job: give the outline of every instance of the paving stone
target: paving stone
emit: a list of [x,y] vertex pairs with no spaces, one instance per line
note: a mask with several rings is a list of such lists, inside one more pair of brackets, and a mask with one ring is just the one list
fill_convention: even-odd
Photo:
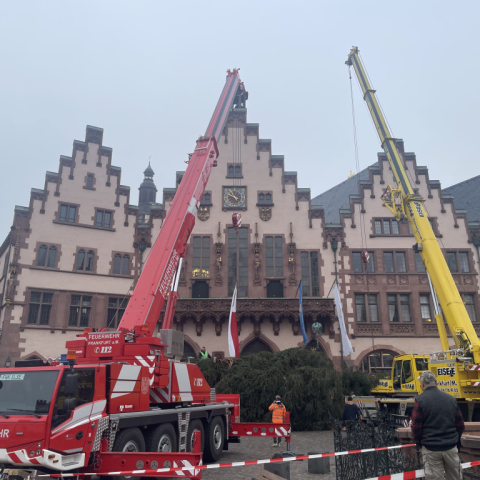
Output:
[[[223,452],[221,463],[225,463],[272,458],[273,454],[282,452],[286,445],[283,441],[281,447],[271,447],[272,439],[266,438],[253,438],[243,437],[240,444],[233,444],[229,446],[230,450]],[[319,432],[294,432],[292,436],[291,449],[299,455],[312,451],[325,453],[334,451],[333,431],[321,431]],[[262,468],[261,464],[244,467],[236,467],[208,470],[203,471],[203,479],[208,480],[250,480],[258,474]],[[314,474],[308,473],[308,461],[291,462],[291,480],[335,480],[335,459],[330,459],[331,470],[329,474]]]

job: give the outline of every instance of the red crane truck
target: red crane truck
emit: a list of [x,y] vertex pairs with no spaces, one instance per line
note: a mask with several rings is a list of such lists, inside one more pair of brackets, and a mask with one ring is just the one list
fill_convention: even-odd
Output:
[[[114,471],[120,479],[128,472],[142,476],[171,477],[172,473],[155,472],[160,468],[193,467],[177,474],[200,480],[202,470],[195,469],[202,461],[202,451],[206,461],[217,461],[230,443],[238,443],[241,436],[285,437],[289,449],[290,431],[289,416],[285,424],[240,423],[240,395],[216,395],[207,383],[197,365],[175,361],[183,352],[183,334],[167,328],[154,335],[160,312],[170,290],[179,261],[185,254],[188,239],[195,222],[196,213],[212,168],[218,156],[217,141],[222,132],[230,110],[241,103],[247,94],[236,70],[228,71],[226,83],[206,132],[198,140],[183,178],[117,330],[92,331],[88,329],[75,340],[67,342],[69,364],[54,362],[40,366],[24,361],[16,362],[15,368],[0,369],[0,462],[3,466],[3,477],[16,475],[23,476],[32,469],[52,475],[105,475]],[[171,328],[176,294],[171,294],[164,325]],[[201,439],[193,453],[196,436],[196,432],[201,432]]]

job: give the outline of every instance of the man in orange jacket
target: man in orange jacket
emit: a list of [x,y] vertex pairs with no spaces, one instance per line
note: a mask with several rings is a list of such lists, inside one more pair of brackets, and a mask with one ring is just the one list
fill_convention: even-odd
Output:
[[[278,424],[285,423],[286,411],[285,407],[281,401],[281,397],[277,395],[275,401],[270,405],[269,410],[272,411],[272,422]],[[280,446],[281,440],[282,437],[274,437],[274,442],[271,446]]]

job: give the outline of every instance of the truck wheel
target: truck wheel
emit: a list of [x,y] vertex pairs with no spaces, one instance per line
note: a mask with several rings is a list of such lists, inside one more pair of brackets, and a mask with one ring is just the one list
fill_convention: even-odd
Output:
[[202,421],[197,418],[189,423],[189,426],[187,436],[187,452],[193,452],[193,432],[198,429],[201,433],[201,452],[204,452],[205,438],[204,429]]
[[221,457],[223,449],[224,443],[224,425],[223,420],[221,416],[215,416],[212,420],[207,426],[205,430],[205,448],[204,452],[205,458],[207,462],[214,462],[218,461]]
[[152,431],[147,441],[147,451],[152,452],[174,452],[178,451],[177,446],[177,438],[175,430],[172,424],[166,423],[158,426]]
[[[145,440],[139,428],[129,428],[124,430],[123,430],[117,435],[113,446],[112,451],[117,452],[145,452]],[[132,476],[115,476],[115,480],[138,480],[142,477]],[[112,476],[101,476],[102,480],[112,479]]]

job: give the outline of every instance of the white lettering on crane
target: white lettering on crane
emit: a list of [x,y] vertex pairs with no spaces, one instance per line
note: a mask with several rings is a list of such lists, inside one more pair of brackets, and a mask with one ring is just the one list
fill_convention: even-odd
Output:
[[0,430],[0,437],[3,438],[9,438],[9,429],[4,429]]
[[174,274],[178,264],[179,256],[176,250],[174,250],[171,255],[169,263],[165,271],[165,274],[161,284],[158,290],[163,297],[166,297],[169,288]]

